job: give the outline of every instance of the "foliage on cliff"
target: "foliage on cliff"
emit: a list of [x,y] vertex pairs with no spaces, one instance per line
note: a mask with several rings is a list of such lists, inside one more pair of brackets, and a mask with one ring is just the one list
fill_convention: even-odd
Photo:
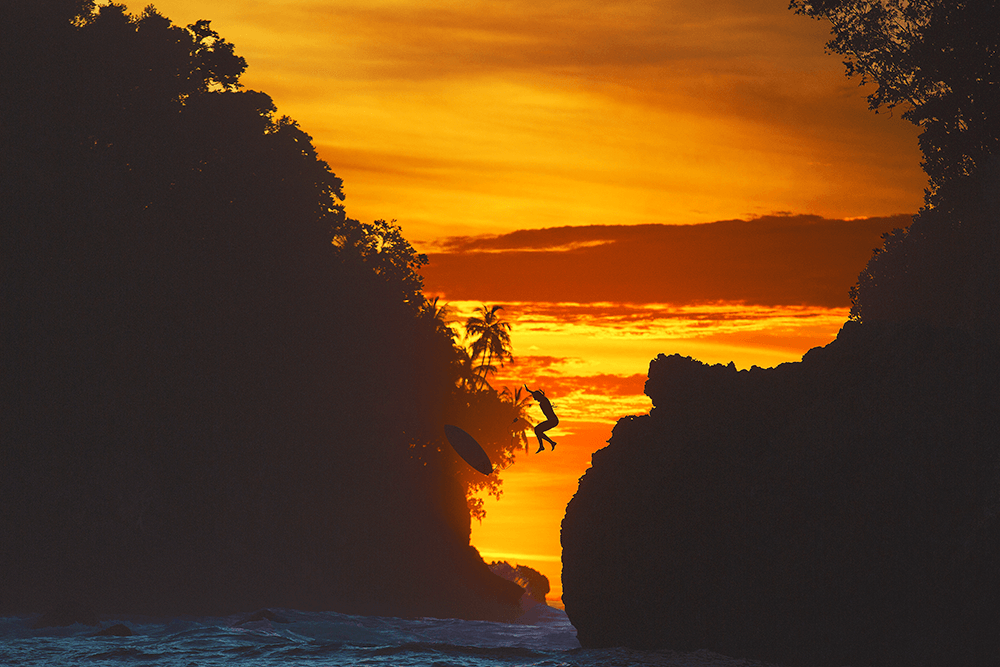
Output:
[[960,327],[975,337],[994,341],[1000,334],[1000,305],[996,297],[1000,276],[1000,168],[1000,162],[991,161],[973,178],[952,188],[953,197],[940,200],[938,205],[924,209],[907,228],[894,230],[883,235],[884,245],[877,249],[851,289],[851,319],[860,322],[906,321],[930,323],[945,327]]
[[852,318],[856,321],[929,321],[941,326],[961,326],[975,336],[992,338],[1000,328],[1000,318],[993,293],[1000,282],[1000,222],[997,217],[1000,205],[1000,33],[994,28],[1000,20],[1000,5],[994,0],[792,0],[791,6],[797,13],[830,21],[832,36],[827,50],[845,57],[846,75],[877,86],[868,98],[871,110],[903,108],[903,117],[921,128],[919,142],[929,183],[925,206],[908,228],[889,231],[851,290]]
[[476,411],[459,389],[459,347],[422,300],[418,256],[393,223],[363,224],[344,215],[342,182],[316,154],[308,134],[277,111],[267,94],[242,89],[239,78],[247,64],[206,20],[181,28],[150,8],[133,17],[120,5],[71,0],[5,4],[0,21],[4,93],[0,100],[4,221],[0,251],[0,451],[2,458],[0,537],[4,609],[31,609],[72,598],[113,611],[219,611],[278,604],[376,613],[497,616],[516,602],[521,590],[493,576],[469,543],[470,519],[460,461],[443,441],[442,423]]
[[868,99],[871,110],[903,108],[903,118],[922,128],[919,140],[924,159],[922,164],[930,179],[928,203],[935,206],[941,198],[954,196],[950,189],[976,174],[1000,149],[1000,74],[1000,33],[995,29],[1000,17],[1000,2],[991,0],[791,0],[790,7],[798,13],[830,21],[833,38],[826,44],[829,51],[844,56],[847,75],[878,86]]

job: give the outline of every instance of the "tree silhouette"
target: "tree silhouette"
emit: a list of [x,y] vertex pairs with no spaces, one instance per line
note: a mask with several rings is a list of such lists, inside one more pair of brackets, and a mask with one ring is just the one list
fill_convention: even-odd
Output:
[[921,321],[939,326],[964,328],[978,336],[997,337],[1000,319],[994,291],[999,278],[997,257],[1000,252],[1000,226],[995,215],[1000,177],[1000,31],[996,30],[1000,7],[997,0],[880,0],[791,0],[796,13],[831,20],[833,36],[828,50],[846,56],[846,74],[878,85],[868,98],[871,109],[904,107],[903,118],[921,127],[920,146],[929,183],[924,207],[907,229],[897,229],[883,235],[883,246],[877,249],[851,291],[851,319],[858,322],[889,321]]
[[529,423],[525,420],[526,403],[505,388],[499,392],[489,386],[478,388],[456,386],[451,413],[445,417],[446,423],[456,424],[471,434],[488,454],[494,466],[494,474],[485,476],[474,470],[456,456],[452,456],[455,474],[465,487],[468,505],[473,518],[481,521],[485,516],[482,499],[476,497],[483,491],[498,499],[502,496],[502,479],[498,474],[514,464],[517,452],[526,441],[525,431]]
[[341,181],[317,155],[310,137],[263,93],[243,89],[238,78],[247,65],[206,21],[179,28],[151,8],[133,17],[120,5],[68,0],[2,4],[0,58],[5,93],[0,96],[0,185],[4,208],[0,263],[0,485],[0,569],[9,574],[0,611],[37,610],[70,596],[109,612],[214,613],[274,604],[394,615],[499,615],[505,593],[469,545],[467,490],[443,441],[442,423],[482,421],[483,441],[501,450],[510,439],[508,407],[485,391],[473,402],[459,388],[455,336],[422,297],[418,269],[424,263],[393,222],[360,223],[345,216]]
[[333,243],[350,261],[358,261],[381,278],[388,284],[396,286],[402,300],[419,310],[424,302],[422,291],[422,279],[417,271],[428,262],[427,255],[417,253],[408,241],[403,237],[401,227],[394,221],[377,220],[369,224],[346,218],[344,225],[335,228]]
[[461,387],[474,390],[481,384],[481,380],[476,371],[473,359],[468,349],[464,347],[457,348],[457,354],[455,362],[457,377],[457,382]]
[[450,447],[441,440],[433,443],[433,438],[420,448],[423,453],[417,456],[428,456],[428,449],[445,453],[451,462],[453,475],[462,483],[471,517],[480,521],[485,517],[484,502],[478,495],[483,491],[499,500],[502,494],[502,480],[499,474],[515,462],[515,455],[522,445],[527,446],[526,430],[531,426],[525,417],[531,402],[519,389],[513,393],[506,387],[499,391],[483,383],[468,349],[461,345],[449,319],[450,308],[446,305],[441,305],[438,296],[423,302],[418,318],[437,333],[439,339],[450,341],[448,352],[441,348],[441,358],[449,361],[451,392],[444,414],[437,418],[439,422],[458,425],[469,432],[484,449],[494,465],[495,473],[487,477],[474,470],[458,457]]
[[484,304],[475,310],[474,314],[467,319],[465,325],[465,339],[473,339],[470,348],[472,361],[479,359],[480,363],[474,368],[479,378],[479,387],[488,385],[488,375],[496,373],[497,369],[493,364],[494,360],[502,367],[506,361],[512,361],[510,333],[510,325],[497,314],[504,307],[497,305],[489,307]]
[[985,160],[1000,149],[1000,92],[997,72],[1000,67],[1000,32],[996,28],[1000,15],[1000,4],[995,0],[792,0],[790,6],[798,13],[831,21],[833,37],[827,46],[830,51],[847,57],[845,64],[847,76],[859,76],[863,84],[871,80],[879,86],[868,98],[871,109],[906,107],[902,117],[921,127],[920,144],[924,159],[922,164],[930,179],[928,203],[935,203],[939,192],[958,180],[975,173]]
[[440,298],[436,296],[424,302],[422,307],[421,316],[432,323],[432,325],[437,332],[452,342],[453,348],[453,356],[451,364],[456,375],[455,384],[464,389],[475,389],[479,384],[479,379],[474,366],[474,362],[468,349],[458,343],[458,336],[452,326],[450,305],[445,304],[439,305]]
[[452,339],[455,339],[455,332],[449,325],[449,318],[451,311],[449,304],[440,304],[440,297],[436,296],[429,300],[425,300],[422,306],[421,312],[422,316],[433,321],[433,325],[438,332]]

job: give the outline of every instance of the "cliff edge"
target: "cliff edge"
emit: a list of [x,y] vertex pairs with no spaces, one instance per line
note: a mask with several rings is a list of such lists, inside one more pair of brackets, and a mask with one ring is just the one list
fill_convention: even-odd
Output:
[[1000,356],[995,342],[971,336],[968,331],[910,322],[848,322],[832,344],[809,351],[801,362],[739,372],[732,366],[709,366],[686,357],[660,355],[651,362],[645,390],[655,405],[648,415],[619,419],[608,446],[597,452],[568,508],[562,525],[564,605],[584,647],[624,646],[684,650],[708,649],[730,655],[809,665],[876,664],[882,665],[987,664],[1000,652],[1000,580],[995,565],[1000,555],[998,448],[1000,441]]

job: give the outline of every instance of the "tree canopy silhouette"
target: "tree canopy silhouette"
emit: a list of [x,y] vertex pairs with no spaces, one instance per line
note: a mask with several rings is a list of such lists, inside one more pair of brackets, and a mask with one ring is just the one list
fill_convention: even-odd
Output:
[[[499,473],[514,463],[517,451],[527,444],[526,431],[530,425],[525,418],[530,402],[519,389],[512,392],[506,387],[498,391],[483,381],[473,366],[473,359],[468,349],[459,342],[459,337],[453,328],[448,305],[439,303],[438,296],[423,303],[420,317],[450,342],[452,390],[451,411],[443,418],[445,422],[458,425],[469,432],[485,450],[494,465],[495,472],[488,476],[483,476],[466,464],[448,447],[443,448],[456,467],[454,473],[464,486],[471,518],[481,521],[485,517],[484,500],[478,496],[483,491],[498,499],[502,496],[502,480]],[[509,356],[509,337],[506,349]]]
[[1000,254],[1000,225],[996,214],[1000,187],[1000,69],[1000,4],[995,0],[792,0],[791,7],[798,13],[831,21],[833,36],[827,49],[845,57],[846,75],[860,77],[862,83],[874,82],[878,88],[868,98],[871,109],[904,107],[903,118],[923,128],[919,140],[929,184],[924,207],[908,228],[887,232],[851,292],[851,318],[857,322],[917,320],[943,326],[963,328],[981,337],[996,338],[1000,329],[1000,314],[994,292],[1000,276],[997,259]]
[[[179,28],[151,7],[131,16],[122,5],[69,0],[3,4],[0,15],[3,94],[0,98],[0,187],[5,201],[0,248],[0,498],[0,569],[8,575],[0,610],[34,610],[70,597],[115,612],[215,612],[278,605],[388,614],[501,616],[521,594],[493,576],[470,545],[469,487],[443,444],[442,424],[481,421],[505,405],[498,395],[469,401],[459,386],[459,347],[422,296],[419,269],[423,262],[394,222],[361,223],[346,216],[341,180],[316,153],[309,135],[277,110],[267,94],[243,89],[239,79],[247,64],[206,20]],[[511,442],[507,418],[495,446]]]
[[846,75],[860,77],[862,83],[874,82],[878,89],[867,98],[872,109],[904,107],[903,117],[922,128],[920,139],[924,168],[930,178],[929,204],[939,192],[957,180],[971,175],[1000,149],[1000,30],[1000,4],[995,0],[792,0],[790,6],[798,13],[831,21],[833,38],[827,46],[831,52],[845,56]]
[[419,310],[425,302],[422,292],[422,281],[418,273],[419,269],[428,262],[426,255],[417,253],[408,241],[403,237],[401,228],[394,220],[388,223],[381,219],[369,224],[346,218],[344,224],[335,228],[333,242],[347,261],[356,261],[371,270],[389,285],[395,285],[402,301]]

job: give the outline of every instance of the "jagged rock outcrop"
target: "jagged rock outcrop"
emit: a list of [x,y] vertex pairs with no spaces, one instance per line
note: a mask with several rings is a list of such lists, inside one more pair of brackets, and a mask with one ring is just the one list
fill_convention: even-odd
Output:
[[538,604],[547,605],[546,596],[550,591],[550,585],[547,577],[533,568],[523,565],[512,566],[506,561],[495,561],[490,564],[490,569],[494,574],[519,585],[524,591],[522,598],[522,606]]
[[620,419],[608,446],[597,452],[568,508],[562,525],[564,605],[584,647],[624,646],[684,650],[708,649],[730,655],[809,665],[876,664],[880,665],[991,664],[1000,650],[1000,522],[1000,358],[996,344],[971,337],[968,332],[906,323],[846,323],[834,343],[810,351],[801,362],[747,371],[663,354],[651,362],[646,390],[654,405],[649,415]]

